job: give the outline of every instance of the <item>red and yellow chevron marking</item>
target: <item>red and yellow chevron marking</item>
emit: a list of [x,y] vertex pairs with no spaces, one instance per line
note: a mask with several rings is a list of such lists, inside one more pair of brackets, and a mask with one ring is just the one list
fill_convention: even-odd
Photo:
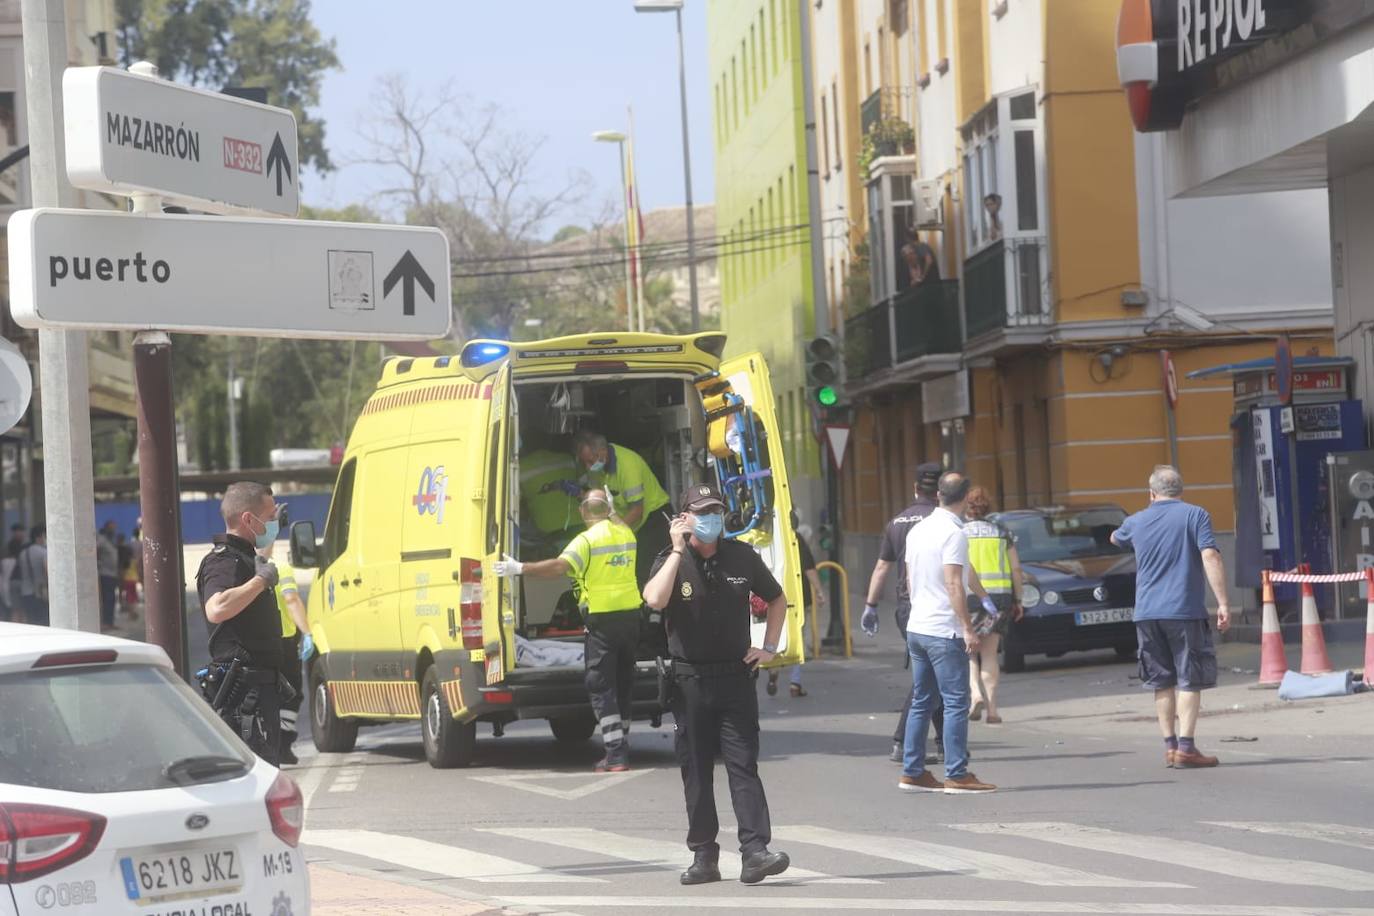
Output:
[[329,686],[335,709],[339,715],[354,715],[396,718],[420,718],[418,687],[414,682],[382,681],[330,681]]
[[490,400],[492,395],[492,384],[463,382],[442,384],[429,387],[382,395],[374,395],[363,408],[362,415],[371,415],[398,408],[439,401],[466,400]]

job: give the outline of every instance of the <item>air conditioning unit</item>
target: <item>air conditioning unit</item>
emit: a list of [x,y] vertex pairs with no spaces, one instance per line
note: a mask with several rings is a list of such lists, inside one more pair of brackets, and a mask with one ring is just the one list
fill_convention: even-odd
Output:
[[944,225],[944,196],[940,181],[934,179],[913,181],[914,214],[917,229],[942,229]]

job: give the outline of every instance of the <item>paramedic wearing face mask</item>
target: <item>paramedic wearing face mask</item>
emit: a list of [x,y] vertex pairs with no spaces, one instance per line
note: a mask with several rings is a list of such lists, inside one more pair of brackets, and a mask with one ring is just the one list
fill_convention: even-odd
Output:
[[220,505],[227,533],[213,537],[213,549],[203,560],[197,573],[197,590],[210,628],[209,643],[211,666],[227,673],[236,659],[240,664],[241,686],[233,691],[227,706],[215,710],[237,731],[256,754],[276,766],[280,760],[280,695],[277,682],[283,662],[281,619],[274,590],[280,577],[273,562],[255,552],[270,546],[278,535],[280,506],[275,503],[271,489],[260,483],[242,482],[229,485]]
[[527,576],[553,578],[566,575],[577,581],[579,594],[587,615],[585,646],[586,684],[603,739],[607,756],[596,766],[596,772],[622,772],[629,769],[628,733],[632,716],[632,697],[640,624],[640,596],[635,578],[635,536],[613,511],[605,490],[588,490],[579,508],[587,529],[572,539],[557,558],[523,563],[508,556],[493,564],[492,572],[501,577]]
[[[754,549],[744,542],[722,538],[724,503],[714,486],[700,485],[687,488],[680,500],[685,512],[674,519],[670,528],[671,546],[659,554],[642,597],[650,608],[664,612],[676,686],[670,702],[674,718],[675,749],[683,778],[689,824],[687,843],[695,862],[680,876],[683,885],[720,881],[718,836],[719,824],[713,790],[713,763],[718,751],[724,760],[743,859],[740,880],[748,885],[785,871],[791,862],[785,853],[768,851],[772,828],[764,790],[758,773],[759,727],[756,681],[758,664],[773,660],[787,612],[784,592]],[[768,603],[763,649],[751,648],[751,592]]]
[[638,548],[636,571],[637,585],[642,589],[648,580],[653,559],[669,544],[668,528],[671,511],[668,496],[648,464],[640,455],[628,448],[608,442],[605,436],[588,429],[582,429],[575,434],[572,445],[573,455],[579,466],[587,472],[583,477],[583,486],[603,487],[611,493],[616,514],[635,532]]

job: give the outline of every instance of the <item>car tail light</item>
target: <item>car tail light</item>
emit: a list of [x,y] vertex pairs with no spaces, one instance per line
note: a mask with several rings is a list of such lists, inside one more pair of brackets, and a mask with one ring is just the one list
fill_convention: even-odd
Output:
[[106,827],[106,817],[77,810],[34,804],[7,803],[0,806],[0,883],[13,884],[28,881],[51,873],[83,859],[95,849]]
[[461,631],[463,647],[470,650],[483,648],[482,591],[482,568],[480,559],[461,558],[460,563],[460,611]]
[[274,834],[292,848],[297,846],[302,832],[304,816],[304,804],[302,794],[296,782],[284,773],[279,773],[276,779],[266,795],[265,801],[270,822]]
[[494,704],[509,704],[514,702],[514,696],[512,692],[508,690],[482,690],[481,695],[486,702]]
[[85,650],[56,653],[49,653],[41,656],[31,665],[33,669],[114,663],[117,659],[117,652],[113,650]]

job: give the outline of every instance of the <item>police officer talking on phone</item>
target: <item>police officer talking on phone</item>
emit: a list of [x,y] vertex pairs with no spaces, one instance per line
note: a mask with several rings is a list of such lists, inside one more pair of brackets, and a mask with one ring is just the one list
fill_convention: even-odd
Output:
[[[722,538],[725,504],[714,486],[700,485],[687,488],[680,503],[684,510],[670,525],[671,546],[657,556],[642,597],[650,608],[664,612],[676,686],[670,704],[674,717],[675,749],[682,775],[689,823],[687,842],[695,861],[680,877],[684,886],[719,881],[718,819],[713,792],[713,763],[718,751],[724,760],[743,858],[740,881],[749,885],[785,871],[791,863],[786,853],[768,851],[772,828],[765,794],[758,772],[759,729],[756,681],[758,664],[770,661],[776,653],[787,610],[783,590],[753,548],[744,542]],[[751,648],[751,592],[768,603],[763,648]]]
[[278,535],[281,506],[276,504],[271,489],[260,483],[242,482],[229,485],[220,505],[227,533],[214,536],[212,550],[202,561],[197,574],[197,591],[210,628],[209,650],[217,683],[229,679],[229,688],[216,692],[221,702],[216,711],[239,731],[250,748],[259,756],[276,766],[280,759],[280,695],[277,681],[283,660],[281,620],[274,589],[279,579],[275,564],[255,551],[269,547]]

